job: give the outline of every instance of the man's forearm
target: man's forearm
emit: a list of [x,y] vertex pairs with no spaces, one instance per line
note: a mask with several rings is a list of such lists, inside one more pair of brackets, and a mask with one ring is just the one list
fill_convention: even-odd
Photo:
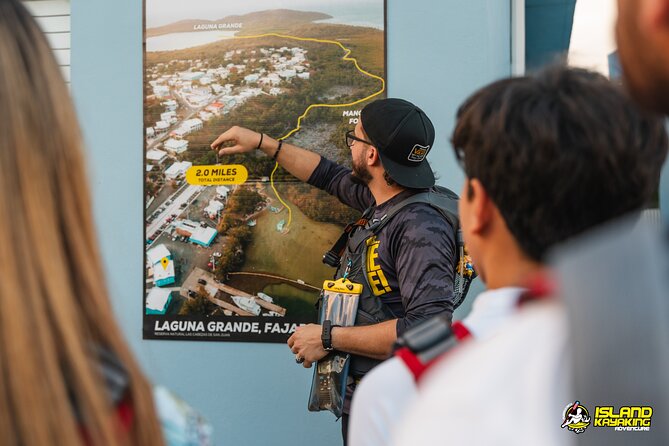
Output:
[[[284,142],[280,151],[276,159],[279,164],[290,173],[301,181],[306,182],[318,165],[320,161],[320,155],[305,149]],[[262,144],[260,148],[264,153],[271,157],[275,155],[279,145],[278,141],[266,135],[264,135]]]
[[332,344],[334,349],[358,355],[382,360],[386,359],[391,355],[393,345],[397,339],[396,334],[396,326],[397,320],[395,319],[376,324],[365,326],[343,327],[335,327],[332,331]]

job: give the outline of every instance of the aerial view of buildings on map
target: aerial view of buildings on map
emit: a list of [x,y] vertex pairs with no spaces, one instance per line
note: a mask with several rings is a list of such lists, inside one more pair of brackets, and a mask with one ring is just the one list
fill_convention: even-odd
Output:
[[[226,6],[230,2],[146,0],[144,83],[146,272],[145,314],[167,318],[198,317],[241,320],[235,316],[282,318],[305,322],[315,320],[315,305],[322,282],[335,272],[320,261],[347,222],[357,217],[357,213],[321,191],[299,182],[262,153],[218,159],[209,144],[231,125],[241,125],[316,152],[341,163],[351,163],[343,135],[354,126],[365,103],[385,96],[385,1],[371,0],[333,2],[318,0],[292,2],[291,9],[275,9],[282,2],[259,0]],[[184,174],[194,165],[243,164],[248,171],[248,180],[242,184],[207,186],[188,184]]]

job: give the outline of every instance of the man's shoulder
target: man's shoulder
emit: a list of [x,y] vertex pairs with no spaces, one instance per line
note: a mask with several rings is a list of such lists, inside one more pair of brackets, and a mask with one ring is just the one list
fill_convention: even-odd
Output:
[[393,226],[396,230],[400,230],[407,236],[431,237],[437,234],[441,236],[446,235],[454,236],[454,229],[450,223],[441,212],[429,203],[418,202],[408,204],[398,211],[389,224]]

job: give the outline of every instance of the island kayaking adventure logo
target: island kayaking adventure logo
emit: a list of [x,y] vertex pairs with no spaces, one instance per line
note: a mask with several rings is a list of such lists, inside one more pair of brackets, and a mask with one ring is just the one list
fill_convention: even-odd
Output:
[[654,409],[650,406],[622,406],[616,411],[615,406],[597,406],[595,409],[594,422],[593,427],[607,427],[612,428],[617,431],[638,432],[649,431],[651,427],[651,421]]
[[592,427],[597,428],[612,428],[617,431],[649,431],[651,426],[651,421],[654,409],[650,406],[621,406],[618,410],[613,406],[596,406],[592,421],[589,412],[578,400],[573,403],[567,406],[563,411],[563,422],[561,427],[578,434],[583,433],[588,426],[592,423]]
[[565,428],[577,434],[583,433],[590,424],[590,417],[587,409],[585,406],[581,405],[579,401],[575,401],[574,403],[564,408],[563,415],[563,422],[560,428]]

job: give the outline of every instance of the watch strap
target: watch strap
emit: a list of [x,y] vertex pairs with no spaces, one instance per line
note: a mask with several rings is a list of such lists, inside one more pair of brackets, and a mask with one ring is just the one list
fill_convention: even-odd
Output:
[[332,345],[332,328],[340,326],[338,325],[333,325],[330,320],[325,320],[322,324],[322,331],[321,338],[323,349],[327,351],[331,351],[334,349]]

